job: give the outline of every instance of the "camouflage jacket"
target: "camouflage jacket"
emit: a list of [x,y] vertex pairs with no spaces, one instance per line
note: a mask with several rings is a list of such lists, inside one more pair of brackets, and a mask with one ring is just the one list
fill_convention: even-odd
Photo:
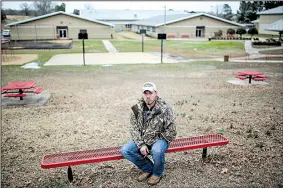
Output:
[[157,97],[156,103],[146,121],[144,123],[143,116],[143,110],[145,103],[142,98],[136,105],[132,106],[132,111],[130,119],[131,126],[130,130],[132,137],[133,141],[136,143],[139,148],[143,145],[151,146],[159,139],[165,139],[169,143],[175,139],[177,134],[176,130],[175,117],[172,108],[167,105],[161,98]]

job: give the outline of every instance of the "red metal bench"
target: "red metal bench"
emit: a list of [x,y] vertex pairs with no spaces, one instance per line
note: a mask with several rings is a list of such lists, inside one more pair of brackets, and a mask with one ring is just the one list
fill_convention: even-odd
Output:
[[3,96],[6,97],[16,97],[14,98],[19,97],[24,97],[27,95],[25,94],[7,94]]
[[[68,178],[71,182],[73,180],[73,176],[71,166],[84,164],[101,162],[105,161],[118,160],[123,159],[123,157],[120,153],[120,146],[114,147],[97,149],[82,151],[71,152],[54,154],[50,154],[43,157],[41,163],[41,167],[46,169],[47,168],[55,168],[59,167],[68,166]],[[188,150],[203,148],[202,158],[205,158],[207,154],[207,147],[227,145],[230,141],[221,135],[204,135],[206,136],[201,136],[186,138],[182,138],[174,140],[170,145],[166,153],[183,151]]]
[[5,93],[7,90],[3,89],[1,90],[1,94]]
[[41,92],[45,89],[41,88],[38,88],[34,91],[32,92],[36,94],[42,93]]
[[181,38],[189,38],[189,35],[185,34],[181,35]]
[[176,38],[176,36],[174,35],[168,35],[167,38]]

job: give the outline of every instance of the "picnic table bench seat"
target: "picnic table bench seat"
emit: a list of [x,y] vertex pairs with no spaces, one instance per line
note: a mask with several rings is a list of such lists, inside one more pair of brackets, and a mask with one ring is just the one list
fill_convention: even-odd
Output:
[[14,98],[19,97],[24,97],[27,95],[25,94],[5,94],[4,97],[16,97]]
[[[120,153],[121,146],[117,147],[113,147],[97,149],[81,151],[69,152],[53,154],[46,155],[42,158],[41,163],[41,167],[45,169],[50,168],[54,168],[68,166],[68,179],[72,182],[73,178],[71,166],[84,164],[101,162],[105,161],[118,160],[123,159],[123,157]],[[183,151],[188,150],[204,148],[203,149],[202,157],[205,158],[207,154],[207,147],[220,146],[225,145],[229,143],[229,140],[222,136],[223,135],[211,135],[199,136],[187,138],[180,138],[175,140],[170,144],[168,149],[166,153]]]
[[243,80],[247,79],[247,77],[240,75],[235,75],[235,77],[240,79]]
[[43,88],[38,88],[34,91],[32,92],[36,94],[42,93],[41,92],[45,89]]
[[255,81],[263,81],[267,79],[263,77],[258,77],[256,78],[251,78]]

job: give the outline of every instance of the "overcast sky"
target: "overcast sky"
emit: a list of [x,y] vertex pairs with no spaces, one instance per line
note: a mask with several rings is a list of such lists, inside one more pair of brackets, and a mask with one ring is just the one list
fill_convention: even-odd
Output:
[[[203,11],[208,12],[212,11],[215,12],[217,5],[220,6],[224,4],[229,4],[234,14],[239,8],[240,1],[66,1],[54,1],[54,3],[59,4],[63,2],[66,4],[66,13],[72,13],[74,9],[84,9],[87,3],[95,9],[110,9],[123,10],[127,9],[134,10],[164,10],[164,5],[168,11],[168,9],[181,10],[181,11],[185,10],[192,11]],[[20,4],[25,3],[33,4],[31,1],[19,1],[7,2],[7,0],[2,1],[2,8],[6,9],[7,8],[20,9]]]

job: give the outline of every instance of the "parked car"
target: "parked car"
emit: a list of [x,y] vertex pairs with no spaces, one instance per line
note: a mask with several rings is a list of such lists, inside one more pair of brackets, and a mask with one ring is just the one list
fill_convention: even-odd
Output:
[[6,37],[10,37],[10,35],[11,31],[9,30],[3,30],[2,33],[3,36]]

